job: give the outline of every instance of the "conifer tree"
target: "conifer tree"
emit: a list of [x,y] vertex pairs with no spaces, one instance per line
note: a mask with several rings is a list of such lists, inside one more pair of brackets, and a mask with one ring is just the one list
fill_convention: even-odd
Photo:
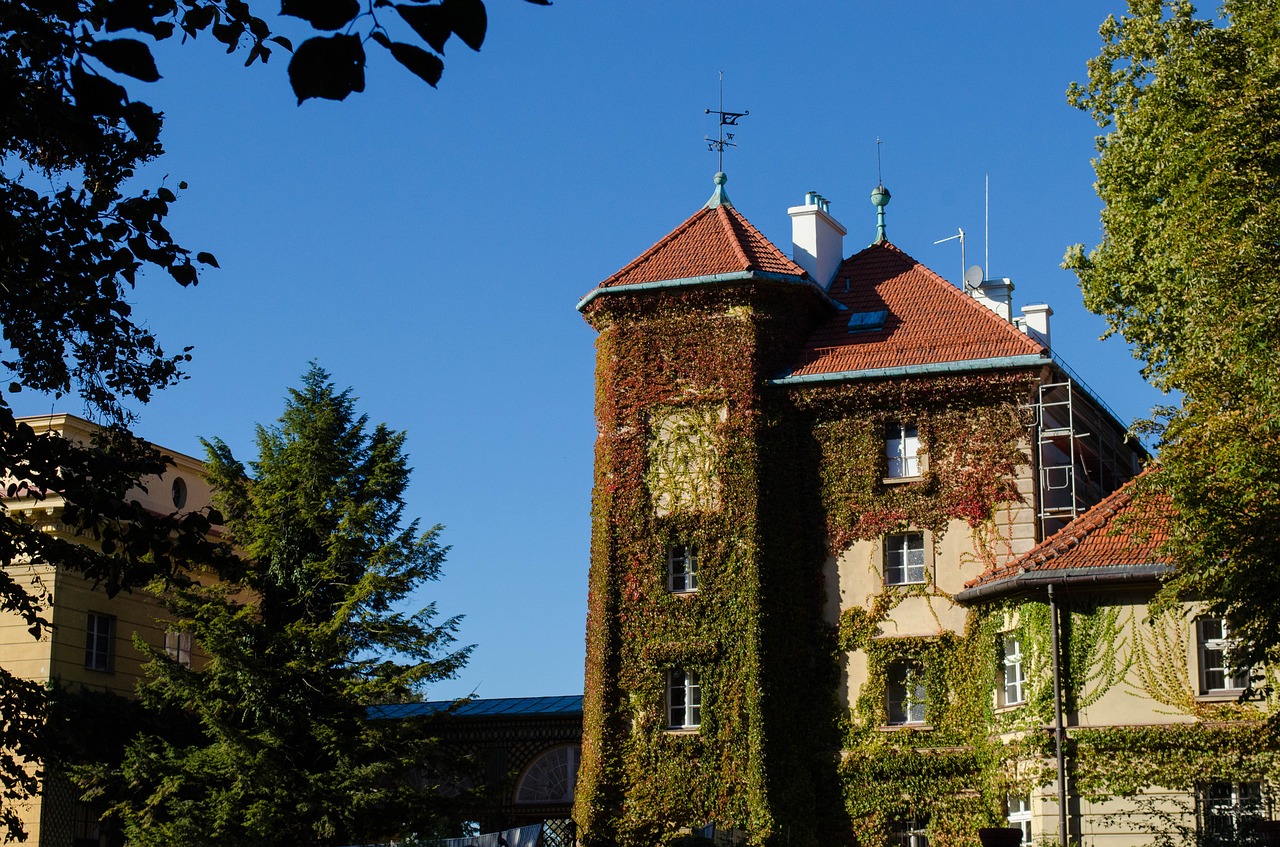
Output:
[[369,706],[417,698],[429,682],[452,676],[463,664],[469,650],[452,647],[459,618],[436,621],[434,604],[410,614],[400,610],[416,589],[439,574],[446,551],[438,542],[439,526],[420,533],[417,522],[403,523],[403,496],[410,472],[403,448],[406,437],[357,414],[350,390],[337,392],[325,371],[313,365],[290,395],[277,425],[257,428],[258,458],[246,468],[220,439],[207,443],[209,474],[229,539],[241,555],[210,576],[169,592],[168,602],[180,630],[193,634],[199,655],[190,668],[153,648],[141,699],[177,733],[136,737],[123,759],[121,792],[113,809],[130,844],[141,845],[317,845],[357,843],[398,833],[430,833],[446,810],[438,782],[446,771],[430,738],[413,722],[370,718]]

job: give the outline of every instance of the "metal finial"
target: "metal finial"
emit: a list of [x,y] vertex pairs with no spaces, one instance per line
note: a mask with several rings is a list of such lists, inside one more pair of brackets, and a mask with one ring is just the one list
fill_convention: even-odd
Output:
[[881,243],[886,241],[885,208],[891,199],[891,195],[888,190],[883,184],[878,184],[871,194],[870,198],[872,203],[877,207],[877,235],[875,243]]
[[718,153],[718,173],[723,174],[723,154],[726,147],[737,147],[733,141],[734,133],[724,133],[724,126],[736,126],[740,118],[749,115],[749,111],[738,113],[724,111],[723,103],[723,73],[722,70],[719,74],[719,106],[718,110],[705,109],[703,114],[715,114],[719,115],[718,138],[704,136],[704,140],[707,144],[709,150]]
[[733,205],[727,194],[724,187],[727,181],[727,175],[723,172],[717,172],[714,177],[715,188],[711,197],[705,206],[708,208],[715,208],[719,206],[725,206],[732,207]]

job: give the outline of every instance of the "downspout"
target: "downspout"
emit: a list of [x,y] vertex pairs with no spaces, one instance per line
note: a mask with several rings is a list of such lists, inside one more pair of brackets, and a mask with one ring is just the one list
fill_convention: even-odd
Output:
[[1061,675],[1061,658],[1059,633],[1060,622],[1053,584],[1048,584],[1047,589],[1050,619],[1051,649],[1052,653],[1055,717],[1055,745],[1057,765],[1057,787],[1059,818],[1059,847],[1068,847],[1068,837],[1066,777],[1065,771],[1063,697]]

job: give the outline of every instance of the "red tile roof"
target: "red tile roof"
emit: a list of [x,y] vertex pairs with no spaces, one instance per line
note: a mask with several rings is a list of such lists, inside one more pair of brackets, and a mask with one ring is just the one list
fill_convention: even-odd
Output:
[[805,272],[764,236],[735,209],[726,205],[702,208],[656,244],[599,285],[601,289],[632,284],[683,279],[718,274],[748,271],[758,271],[805,277]]
[[1169,508],[1168,501],[1156,492],[1135,501],[1134,492],[1138,482],[1156,470],[1153,465],[1027,553],[1007,565],[990,569],[965,585],[967,590],[1028,573],[1072,569],[1117,568],[1164,564],[1157,549],[1168,539],[1165,521]]
[[[830,374],[871,369],[952,362],[1043,353],[1044,347],[889,242],[879,242],[843,261],[827,293],[849,309],[835,313],[812,334],[790,375]],[[852,313],[889,310],[883,329],[868,332],[850,333],[847,325]]]

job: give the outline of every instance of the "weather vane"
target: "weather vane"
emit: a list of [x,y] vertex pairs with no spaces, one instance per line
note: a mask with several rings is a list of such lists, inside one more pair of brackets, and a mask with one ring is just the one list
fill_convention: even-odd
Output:
[[736,127],[739,119],[749,115],[749,111],[738,113],[725,111],[723,105],[723,74],[722,70],[719,74],[719,108],[715,110],[708,109],[704,110],[704,114],[715,114],[719,115],[718,137],[703,136],[709,150],[718,153],[718,171],[723,172],[723,154],[726,147],[737,147],[733,141],[734,133],[725,133],[724,128],[728,126]]

